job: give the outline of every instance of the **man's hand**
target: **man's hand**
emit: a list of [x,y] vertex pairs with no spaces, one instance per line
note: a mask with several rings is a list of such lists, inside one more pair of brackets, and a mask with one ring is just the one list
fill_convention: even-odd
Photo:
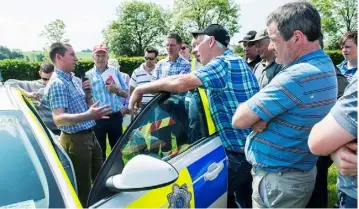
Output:
[[42,96],[40,93],[34,92],[26,92],[28,93],[24,96],[30,97],[28,98],[32,98],[36,100],[41,100]]
[[97,107],[99,103],[99,101],[98,101],[92,105],[86,113],[88,116],[90,121],[91,120],[108,119],[110,118],[106,115],[108,115],[112,113],[112,108],[111,110],[110,105],[105,105],[101,107]]
[[137,109],[141,108],[141,103],[143,95],[144,94],[140,91],[140,87],[139,87],[135,88],[135,89],[131,95],[129,102],[129,108],[131,112],[137,112]]
[[267,128],[268,122],[265,121],[261,119],[260,120],[254,123],[251,128],[252,128],[253,131],[261,133],[262,132]]
[[108,84],[106,84],[106,88],[108,92],[117,94],[118,93],[119,93],[120,89],[117,85],[116,82],[111,82]]
[[127,114],[130,114],[130,110],[128,108],[124,108],[120,110],[120,111],[123,117],[124,116]]
[[357,150],[357,143],[349,143],[341,147],[330,155],[330,156],[337,168],[340,173],[344,176],[356,176],[357,174],[357,156],[355,153]]

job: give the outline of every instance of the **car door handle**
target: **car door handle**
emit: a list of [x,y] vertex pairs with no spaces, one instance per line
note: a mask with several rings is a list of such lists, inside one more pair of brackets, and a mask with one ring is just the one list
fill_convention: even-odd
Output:
[[204,180],[207,181],[211,181],[215,179],[223,169],[224,168],[224,164],[222,161],[218,163],[213,163],[208,167],[207,171],[204,175]]

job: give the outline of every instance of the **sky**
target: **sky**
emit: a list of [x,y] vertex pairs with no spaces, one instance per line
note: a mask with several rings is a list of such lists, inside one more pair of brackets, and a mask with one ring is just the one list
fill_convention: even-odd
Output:
[[[0,45],[4,45],[11,49],[19,49],[23,51],[41,50],[47,40],[40,36],[46,24],[57,19],[63,20],[66,26],[66,37],[70,39],[70,44],[74,47],[75,51],[80,51],[84,49],[90,49],[95,45],[103,42],[103,36],[102,32],[111,21],[116,19],[116,9],[123,0],[62,0],[58,1],[52,0],[12,0],[8,1],[3,1],[0,10]],[[241,6],[241,15],[239,21],[241,26],[240,31],[232,37],[231,44],[238,42],[249,30],[259,30],[265,28],[265,21],[270,12],[282,5],[293,0],[234,0]],[[156,3],[167,9],[173,8],[173,0],[141,0],[143,1]]]

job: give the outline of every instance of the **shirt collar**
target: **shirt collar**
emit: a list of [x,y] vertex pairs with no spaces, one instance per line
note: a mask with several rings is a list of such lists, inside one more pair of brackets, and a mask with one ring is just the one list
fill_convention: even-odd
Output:
[[56,69],[55,71],[58,76],[63,78],[69,81],[72,81],[72,78],[74,74],[73,72],[69,73],[67,73],[59,69]]
[[[101,74],[102,73],[99,69],[99,68],[96,67],[96,65],[94,65],[94,68],[96,72]],[[107,65],[104,71],[108,70],[110,67]]]
[[[171,63],[175,63],[181,61],[181,59],[183,59],[180,55]],[[172,62],[171,61],[168,55],[165,59],[167,63],[168,62]]]
[[297,64],[302,62],[304,60],[313,59],[315,57],[322,56],[326,55],[324,51],[321,49],[314,51],[307,54],[303,56],[296,60],[293,64]]

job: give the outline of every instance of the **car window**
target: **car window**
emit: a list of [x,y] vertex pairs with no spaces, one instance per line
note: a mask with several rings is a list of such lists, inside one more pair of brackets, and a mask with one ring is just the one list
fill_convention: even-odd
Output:
[[53,207],[57,208],[61,208],[65,207],[63,199],[55,180],[44,156],[24,116],[20,111],[0,111],[0,164],[1,168],[0,175],[0,207],[43,208]]
[[122,158],[125,163],[136,155],[141,154],[150,155],[157,158],[167,160],[185,151],[199,141],[207,137],[208,135],[206,120],[199,94],[197,91],[191,91],[181,95],[173,94],[168,97],[157,100],[148,107],[146,109],[138,118],[127,136],[128,136],[122,144]]

